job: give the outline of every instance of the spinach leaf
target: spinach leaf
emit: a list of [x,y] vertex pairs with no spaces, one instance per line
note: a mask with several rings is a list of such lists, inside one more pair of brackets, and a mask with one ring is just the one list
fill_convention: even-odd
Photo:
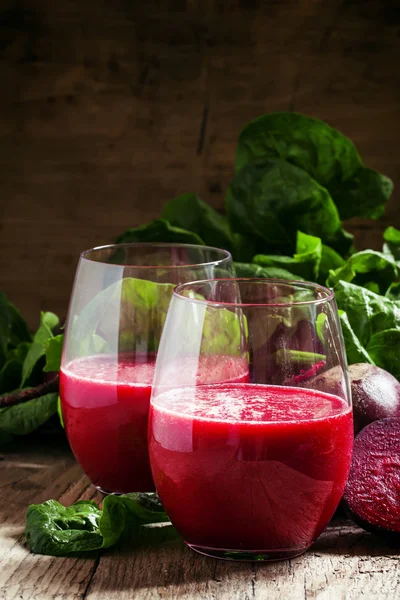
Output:
[[[236,171],[240,170],[248,164],[271,158],[279,158],[302,169],[328,190],[338,209],[342,220],[355,216],[377,218],[383,214],[385,204],[392,192],[393,185],[390,179],[370,169],[364,167],[361,159],[353,143],[346,137],[323,121],[292,112],[279,112],[266,115],[252,121],[245,126],[240,135],[236,155]],[[284,179],[281,185],[286,185]]]
[[103,538],[99,530],[101,511],[95,503],[90,501],[81,501],[66,507],[54,500],[49,500],[41,504],[29,506],[26,515],[25,537],[33,553],[61,556],[77,551],[90,551],[100,548],[103,542]]
[[321,186],[303,170],[280,159],[270,159],[266,162],[247,165],[235,177],[231,183],[226,196],[226,207],[231,228],[235,231],[253,237],[258,252],[264,254],[275,253],[287,255],[294,254],[296,247],[296,235],[298,230],[310,235],[321,238],[322,242],[332,247],[343,255],[347,253],[352,244],[352,236],[344,231],[335,205],[326,189]]
[[[13,304],[8,301],[4,293],[0,293],[0,370],[10,358],[16,358],[10,356],[10,351],[16,349],[21,343],[30,342],[32,338],[25,322],[18,311]],[[4,391],[0,384],[0,394]]]
[[349,179],[339,179],[330,182],[327,187],[338,209],[342,219],[349,219],[355,217],[362,217],[374,219],[378,219],[384,214],[386,202],[390,197],[393,191],[393,182],[386,176],[379,173],[372,169],[364,167],[360,167]]
[[332,287],[340,280],[357,284],[370,289],[374,283],[378,293],[384,294],[398,274],[398,268],[394,259],[390,255],[372,250],[364,250],[349,257],[343,266],[335,270],[331,270],[327,281],[327,285]]
[[0,293],[0,367],[3,365],[6,359],[8,346],[10,335],[10,319],[8,303],[7,299],[4,293]]
[[100,292],[88,302],[79,315],[71,315],[71,347],[75,356],[84,356],[88,354],[88,348],[94,348],[97,352],[108,350],[109,352],[142,350],[153,351],[157,349],[174,285],[169,283],[160,283],[134,278],[126,278],[109,286]]
[[126,230],[125,233],[117,238],[116,243],[145,242],[182,243],[193,244],[204,244],[203,240],[194,232],[183,229],[172,225],[165,219],[157,219],[146,224]]
[[52,329],[54,329],[59,323],[59,319],[54,313],[48,312],[41,312],[40,326],[34,336],[33,341],[30,347],[24,362],[22,370],[22,375],[21,388],[23,388],[31,375],[36,364],[45,354],[49,339],[53,337]]
[[277,112],[260,117],[247,124],[240,134],[237,148],[235,166],[238,171],[248,163],[269,158],[278,157],[304,170],[314,179],[325,186],[338,177],[346,179],[352,176],[362,164],[361,159],[353,143],[346,137],[323,121],[293,112]]
[[29,330],[26,322],[21,315],[17,308],[10,302],[8,304],[8,308],[10,320],[10,336],[9,341],[11,346],[15,347],[24,342],[32,342],[32,336]]
[[319,275],[318,282],[324,284],[325,284],[330,271],[330,270],[335,269],[342,267],[345,263],[344,259],[334,250],[328,246],[322,243],[322,252],[321,259],[319,267]]
[[385,231],[383,235],[385,242],[383,248],[383,252],[391,257],[398,262],[400,268],[400,231],[394,227],[390,226]]
[[398,379],[400,380],[400,357],[399,353],[400,343],[400,327],[379,331],[371,336],[366,349],[376,365],[388,371]]
[[18,389],[21,380],[22,372],[22,367],[30,346],[30,344],[26,342],[22,342],[15,348],[8,350],[5,363],[0,370],[0,395]]
[[233,237],[226,216],[221,215],[212,207],[204,202],[195,193],[187,193],[179,196],[165,204],[162,213],[161,217],[167,221],[172,225],[197,234],[206,244],[226,249],[232,252],[233,246]]
[[322,255],[322,243],[320,238],[302,233],[303,232],[297,231],[296,252],[293,257],[274,255],[257,255],[253,258],[253,262],[264,267],[273,267],[284,268],[298,276],[310,281],[317,281],[319,273],[319,267]]
[[58,393],[51,393],[31,400],[27,402],[10,407],[0,409],[0,444],[7,442],[14,436],[25,435],[32,432],[51,418],[57,411],[57,403]]
[[167,522],[168,517],[161,505],[156,502],[146,498],[147,494],[130,494],[118,496],[109,495],[104,499],[102,511],[93,501],[79,501],[66,508],[55,500],[49,500],[41,504],[29,506],[26,515],[25,537],[32,552],[39,554],[58,556],[64,556],[78,552],[87,552],[109,547],[115,545],[128,530],[132,530],[144,524],[152,523]]
[[400,307],[400,282],[398,281],[392,283],[386,292],[385,296],[392,300],[393,301]]
[[348,364],[363,363],[369,363],[374,364],[374,362],[366,349],[365,349],[356,335],[349,321],[347,314],[340,309],[339,312],[344,340]]
[[400,329],[400,308],[391,300],[355,284],[346,282],[341,280],[335,285],[334,289],[336,301],[339,309],[346,312],[350,324],[361,345],[366,348],[370,339],[374,334],[387,329]]
[[237,277],[250,278],[264,278],[275,279],[298,280],[302,280],[301,277],[281,267],[263,267],[254,263],[240,263],[236,262],[234,265]]
[[47,346],[45,351],[46,361],[45,367],[43,369],[44,372],[58,372],[60,369],[62,352],[64,336],[62,334],[51,338],[48,341]]

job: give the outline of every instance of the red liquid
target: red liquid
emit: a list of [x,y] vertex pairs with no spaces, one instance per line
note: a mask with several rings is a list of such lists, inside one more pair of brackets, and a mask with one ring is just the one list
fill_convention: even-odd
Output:
[[173,523],[188,544],[205,549],[268,551],[281,553],[305,549],[315,540],[332,516],[342,496],[350,465],[353,436],[352,414],[347,404],[338,397],[305,389],[250,384],[222,385],[177,389],[161,394],[154,400],[150,410],[149,431],[149,449],[154,480],[161,499]]
[[[104,491],[113,492],[147,492],[155,490],[149,462],[147,436],[149,403],[155,364],[155,356],[150,356],[128,354],[119,356],[117,365],[115,356],[102,355],[74,360],[62,368],[60,375],[60,392],[65,429],[75,457],[93,483]],[[221,356],[217,361],[215,357],[203,357],[197,369],[197,381],[211,377],[215,381],[248,381],[247,366],[243,360]],[[176,376],[184,377],[186,364],[182,364],[180,371]]]

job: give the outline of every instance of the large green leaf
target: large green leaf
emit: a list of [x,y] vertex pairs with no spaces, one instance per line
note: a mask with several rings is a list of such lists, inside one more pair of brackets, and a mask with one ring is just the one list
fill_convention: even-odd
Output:
[[234,263],[236,274],[238,277],[249,278],[263,278],[274,279],[297,280],[302,280],[301,277],[281,267],[263,267],[254,263]]
[[192,244],[204,244],[203,240],[194,232],[185,230],[185,229],[171,225],[166,219],[157,219],[146,224],[136,227],[127,229],[122,235],[117,238],[116,243],[144,242],[183,243]]
[[206,244],[226,249],[232,252],[233,246],[233,237],[226,216],[221,215],[212,207],[204,202],[194,193],[187,193],[181,195],[166,203],[163,209],[161,217],[172,225],[197,234]]
[[334,290],[338,308],[346,312],[350,324],[355,334],[363,347],[366,347],[370,339],[374,334],[387,329],[400,329],[400,308],[390,299],[375,293],[360,286],[340,280],[335,286]]
[[265,254],[275,253],[288,256],[296,251],[296,235],[298,230],[310,235],[321,238],[322,242],[332,247],[342,254],[346,254],[351,247],[352,237],[343,230],[337,209],[328,192],[303,170],[281,159],[270,159],[265,162],[247,165],[235,176],[227,192],[226,201],[228,216],[232,229],[247,236],[252,236],[260,253]]
[[34,338],[25,359],[22,370],[22,379],[20,387],[23,388],[31,375],[35,366],[38,362],[45,354],[48,345],[49,339],[53,337],[53,334],[52,330],[60,323],[58,318],[53,312],[42,312],[41,314],[40,325],[34,336]]
[[26,514],[25,536],[32,552],[39,554],[57,556],[64,556],[78,552],[88,552],[109,547],[115,545],[128,530],[132,531],[144,524],[166,522],[168,517],[154,494],[130,494],[118,496],[109,495],[104,499],[102,511],[95,502],[89,500],[79,501],[66,508],[55,500],[49,500],[41,504],[30,505]]
[[326,284],[332,287],[340,280],[357,284],[370,289],[375,288],[380,294],[384,294],[398,275],[398,268],[394,259],[390,255],[372,250],[365,250],[354,254],[348,258],[345,264],[337,269],[331,270]]
[[32,432],[51,418],[57,411],[57,403],[58,393],[51,393],[31,400],[27,402],[10,407],[0,409],[0,444],[7,442],[14,436],[25,435]]
[[[240,134],[236,155],[236,171],[240,170],[248,164],[271,158],[279,158],[302,169],[328,190],[338,209],[342,220],[355,216],[377,218],[383,214],[385,204],[392,192],[393,185],[390,179],[370,169],[364,167],[357,150],[351,140],[321,120],[291,112],[278,112],[259,117],[246,125]],[[283,179],[281,185],[286,185]]]
[[371,337],[367,345],[366,349],[376,365],[388,371],[398,379],[400,380],[400,355],[399,351],[400,347],[400,327],[379,331],[373,335]]
[[290,272],[295,274],[296,277],[300,277],[310,281],[314,281],[318,280],[319,272],[319,267],[322,255],[322,243],[320,238],[305,234],[299,231],[297,233],[296,252],[293,257],[274,255],[257,255],[253,258],[253,262],[265,268],[273,267],[282,268]]

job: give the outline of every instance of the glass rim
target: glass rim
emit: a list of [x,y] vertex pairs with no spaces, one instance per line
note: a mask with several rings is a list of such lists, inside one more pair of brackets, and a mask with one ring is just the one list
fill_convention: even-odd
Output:
[[[176,285],[173,291],[173,296],[189,302],[193,302],[201,305],[219,307],[259,307],[263,308],[270,307],[280,308],[294,306],[298,306],[317,305],[334,300],[334,293],[332,289],[322,285],[311,282],[306,282],[298,280],[291,280],[272,278],[251,278],[233,277],[231,278],[217,278],[188,282]],[[300,288],[311,289],[320,291],[326,296],[304,301],[280,302],[228,302],[194,298],[183,295],[183,291],[196,284],[203,284],[215,282],[226,282],[258,283],[266,285],[277,284],[282,284],[289,285]]]
[[[131,243],[109,244],[98,246],[85,250],[80,253],[80,258],[87,261],[105,265],[109,267],[129,267],[146,270],[153,269],[179,269],[193,267],[201,267],[221,265],[233,260],[231,253],[227,250],[211,246],[198,244],[176,243],[150,242],[129,242]],[[126,263],[109,263],[91,258],[91,253],[100,252],[105,250],[123,248],[140,248],[164,248],[168,249],[173,248],[199,249],[217,252],[224,256],[218,260],[198,263],[189,263],[181,265],[138,265]]]

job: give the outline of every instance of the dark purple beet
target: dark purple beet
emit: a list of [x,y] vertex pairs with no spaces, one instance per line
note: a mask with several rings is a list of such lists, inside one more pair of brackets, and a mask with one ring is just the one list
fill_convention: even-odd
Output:
[[355,439],[352,462],[349,476],[343,499],[346,507],[354,521],[367,531],[393,539],[400,540],[400,417],[392,417],[373,422],[362,430]]
[[[322,372],[315,376],[308,379],[300,380],[295,383],[303,387],[307,387],[338,396],[342,398],[347,398],[346,389],[346,382],[343,370],[340,366],[336,366]],[[321,365],[323,369],[325,365]]]
[[349,370],[353,403],[353,409],[355,433],[361,431],[365,426],[374,421],[390,417],[400,417],[400,384],[395,377],[386,371],[376,366],[364,363],[350,365]]

